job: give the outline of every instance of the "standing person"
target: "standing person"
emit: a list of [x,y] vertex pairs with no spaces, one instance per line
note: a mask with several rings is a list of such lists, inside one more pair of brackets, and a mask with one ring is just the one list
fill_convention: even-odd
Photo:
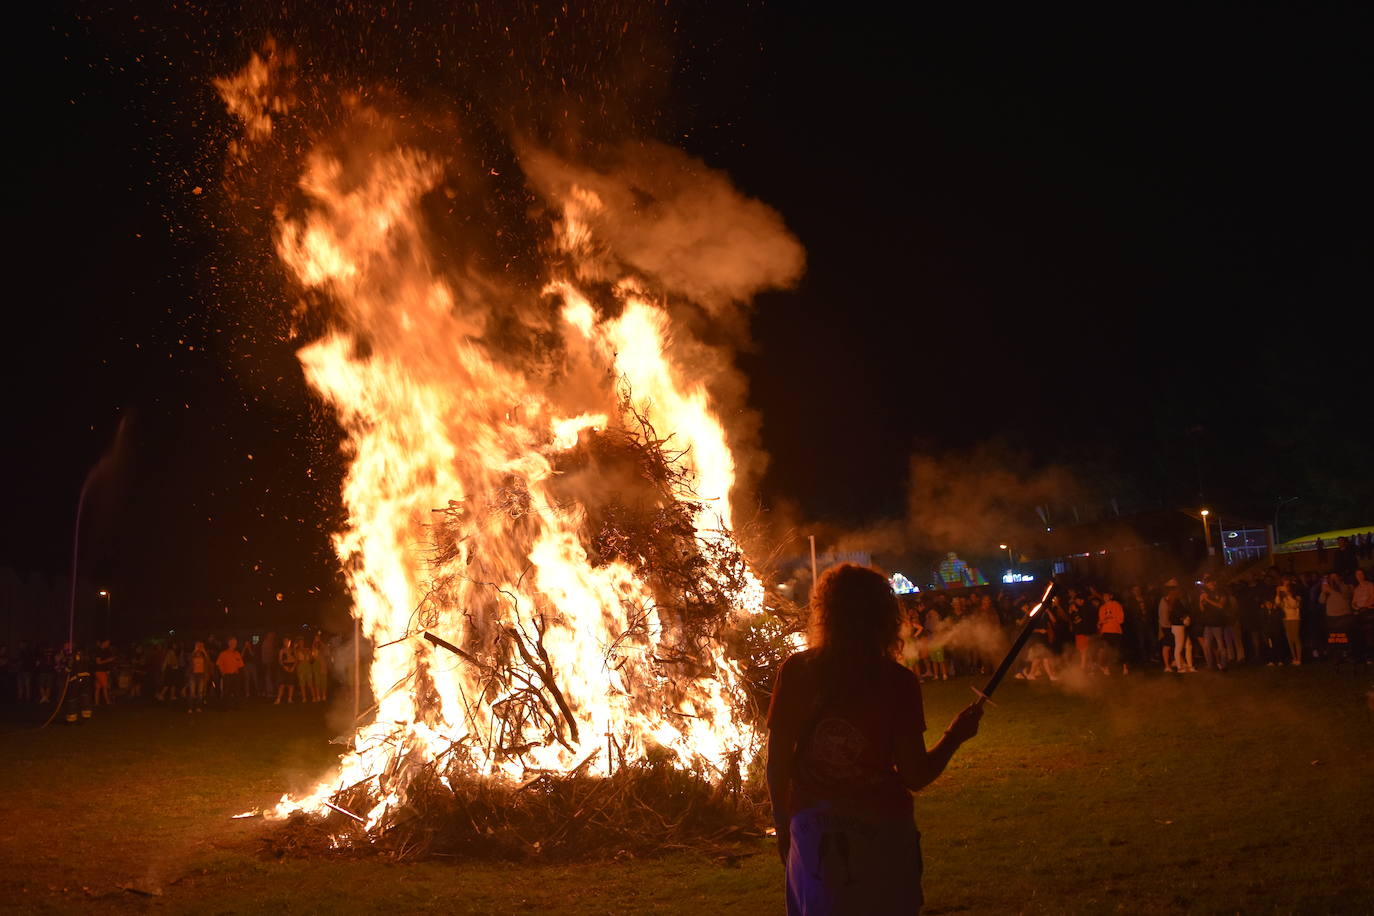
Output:
[[116,654],[112,647],[109,639],[99,640],[94,656],[94,705],[100,705],[102,696],[106,705],[112,705],[110,694],[110,676],[116,662]]
[[222,696],[222,682],[218,668],[214,663],[218,658],[223,646],[216,634],[210,634],[206,641],[206,650],[211,660],[208,673],[207,688],[210,697]]
[[253,641],[253,637],[247,637],[243,641],[240,651],[244,663],[243,674],[243,692],[246,697],[257,697],[261,691],[258,659],[259,657],[258,648]]
[[57,680],[58,658],[56,650],[51,645],[44,645],[38,653],[37,670],[37,680],[39,692],[39,704],[44,705],[52,701],[54,689]]
[[1191,673],[1195,672],[1192,640],[1188,631],[1193,622],[1191,613],[1184,603],[1181,590],[1176,580],[1171,579],[1166,590],[1166,598],[1169,602],[1169,626],[1173,641],[1175,669],[1178,673]]
[[1303,581],[1306,590],[1303,592],[1302,621],[1303,643],[1310,654],[1314,657],[1318,654],[1318,647],[1326,645],[1326,631],[1323,606],[1320,597],[1325,581],[1325,576],[1310,571],[1304,574]]
[[1266,598],[1262,586],[1249,580],[1240,590],[1237,596],[1238,604],[1238,617],[1242,635],[1243,657],[1249,657],[1251,665],[1259,663],[1264,656],[1265,628],[1266,624],[1264,611],[1261,605]]
[[314,702],[315,697],[314,686],[314,667],[311,647],[304,636],[295,641],[295,672],[303,703]]
[[915,670],[919,680],[933,677],[933,665],[930,658],[930,639],[931,633],[926,625],[927,615],[925,604],[919,597],[912,613],[912,628],[919,628],[919,633],[916,641],[917,663]]
[[203,641],[196,641],[187,663],[189,678],[188,713],[203,711],[212,662],[210,654]]
[[1087,673],[1094,660],[1095,650],[1095,639],[1098,632],[1097,619],[1097,608],[1075,588],[1069,588],[1068,614],[1071,623],[1079,670]]
[[174,641],[170,641],[163,655],[161,663],[161,685],[154,698],[160,701],[167,699],[175,701],[179,696],[185,683],[184,671],[179,644]]
[[951,676],[957,677],[970,672],[969,654],[964,645],[964,638],[967,634],[966,624],[968,620],[966,601],[962,596],[955,596],[950,603],[950,613],[944,617],[946,633],[945,651]]
[[[1374,583],[1369,580],[1363,569],[1357,569],[1354,574],[1355,578],[1355,584],[1351,596],[1351,605],[1353,613],[1359,613],[1374,610]],[[21,642],[21,653],[25,644]]]
[[230,636],[227,641],[227,645],[218,655],[215,663],[219,673],[222,687],[221,692],[223,699],[236,706],[242,695],[243,669],[245,665],[242,655],[238,650],[236,637]]
[[[1052,614],[1048,608],[1038,616],[1028,644],[1027,656],[1030,661],[1028,669],[1022,676],[1031,680],[1037,679],[1042,672],[1050,681],[1058,681],[1055,669],[1055,656],[1051,648],[1055,626]],[[1021,618],[1020,626],[1024,626],[1033,605],[1029,599],[1023,599],[1020,604]]]
[[329,675],[331,667],[330,660],[330,648],[321,631],[317,631],[313,640],[311,650],[313,669],[313,679],[316,702],[325,702],[328,698]]
[[1337,631],[1350,632],[1352,608],[1352,589],[1344,581],[1338,573],[1332,572],[1326,578],[1322,584],[1319,596],[1319,603],[1324,607],[1327,632]]
[[1302,665],[1301,622],[1302,600],[1296,593],[1296,585],[1290,580],[1285,580],[1279,585],[1275,599],[1275,603],[1282,616],[1282,623],[1285,637],[1292,665]]
[[277,635],[274,631],[269,631],[263,638],[258,648],[258,653],[260,661],[260,670],[263,683],[263,694],[268,697],[272,697],[278,693],[279,676],[280,669],[278,661],[278,652],[280,647]]
[[920,835],[914,824],[910,794],[938,778],[959,746],[976,734],[982,708],[972,704],[958,714],[939,742],[927,750],[922,735],[926,728],[919,681],[894,659],[901,613],[885,577],[872,569],[845,564],[826,570],[812,596],[811,648],[788,658],[778,673],[769,714],[767,780],[781,857],[787,872],[787,913],[915,913],[922,904]]
[[64,706],[64,719],[69,724],[75,724],[81,719],[91,719],[93,714],[93,669],[89,652],[79,645],[74,647],[68,644],[69,651],[64,661],[67,682]]
[[283,637],[277,658],[278,674],[278,687],[275,704],[279,705],[282,701],[282,693],[286,692],[288,704],[294,702],[296,678],[295,676],[296,662],[295,650],[290,637]]
[[1061,601],[1059,595],[1055,594],[1043,611],[1050,647],[1050,655],[1055,668],[1064,658],[1067,647],[1072,640],[1072,625],[1067,609]]
[[1173,667],[1172,648],[1174,644],[1174,638],[1172,632],[1173,607],[1176,599],[1177,583],[1176,579],[1170,579],[1165,584],[1165,591],[1157,604],[1157,628],[1159,636],[1159,647],[1164,671],[1169,672]]
[[945,624],[940,614],[936,603],[932,602],[930,609],[927,611],[924,625],[929,637],[930,676],[932,680],[936,679],[947,680],[950,675],[945,653],[944,640]]
[[1240,611],[1235,589],[1222,587],[1221,591],[1225,601],[1222,613],[1225,623],[1222,634],[1225,644],[1225,648],[1229,665],[1239,664],[1245,657],[1244,648],[1241,638]]
[[135,643],[130,646],[129,654],[130,666],[130,698],[142,698],[142,691],[147,678],[148,667],[147,662],[147,653],[145,648]]
[[1199,614],[1203,628],[1203,639],[1204,661],[1208,669],[1225,670],[1227,658],[1223,630],[1226,626],[1225,612],[1226,600],[1213,577],[1208,576],[1199,599]]
[[1286,638],[1284,624],[1283,611],[1278,602],[1278,592],[1276,588],[1275,594],[1264,599],[1260,604],[1261,612],[1264,616],[1264,642],[1266,665],[1270,667],[1283,665],[1286,659],[1291,659],[1291,650],[1286,649]]
[[1102,646],[1101,671],[1110,676],[1112,667],[1120,662],[1123,675],[1130,672],[1122,656],[1123,631],[1126,617],[1124,607],[1117,599],[1113,589],[1106,588],[1102,590],[1103,602],[1098,612],[1098,635]]
[[899,636],[902,642],[902,662],[920,678],[920,643],[924,628],[920,622],[919,606],[908,606],[904,603],[902,607],[902,623]]

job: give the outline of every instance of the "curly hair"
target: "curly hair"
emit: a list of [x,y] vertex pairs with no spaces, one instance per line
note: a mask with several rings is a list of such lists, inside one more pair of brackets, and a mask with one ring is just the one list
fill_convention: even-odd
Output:
[[823,657],[845,667],[860,667],[894,655],[900,641],[901,612],[899,603],[887,579],[875,569],[847,563],[830,568],[820,576],[811,598],[810,645]]

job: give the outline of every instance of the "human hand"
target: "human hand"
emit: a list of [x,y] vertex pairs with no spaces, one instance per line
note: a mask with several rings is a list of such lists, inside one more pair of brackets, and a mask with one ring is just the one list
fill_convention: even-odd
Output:
[[947,729],[947,733],[957,742],[961,744],[977,734],[979,722],[983,714],[983,708],[981,703],[975,702],[966,707],[958,713]]

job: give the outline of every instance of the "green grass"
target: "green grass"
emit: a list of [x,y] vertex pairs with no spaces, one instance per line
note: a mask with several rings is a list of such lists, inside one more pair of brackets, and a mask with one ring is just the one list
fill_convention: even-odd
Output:
[[[1374,718],[1365,695],[1370,683],[1317,668],[1244,671],[1179,679],[1148,675],[1094,680],[1069,691],[1016,682],[1005,686],[977,738],[916,801],[925,846],[927,913],[1086,913],[1164,911],[1209,913],[1374,912]],[[334,756],[318,709],[265,706],[193,716],[163,708],[115,708],[82,727],[8,732],[0,765],[0,879],[0,909],[46,912],[444,912],[477,913],[781,912],[781,869],[767,844],[732,866],[695,854],[570,866],[272,858],[261,854],[264,821],[228,818],[312,782]],[[963,680],[926,686],[932,739],[970,694]],[[151,898],[119,889],[130,882],[162,894]]]

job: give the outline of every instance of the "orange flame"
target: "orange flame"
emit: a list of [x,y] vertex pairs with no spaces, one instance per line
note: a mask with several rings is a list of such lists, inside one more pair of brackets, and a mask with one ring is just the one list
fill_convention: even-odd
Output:
[[[368,157],[344,157],[322,142],[307,155],[298,185],[305,204],[277,214],[276,253],[297,284],[328,299],[338,311],[337,327],[298,353],[308,382],[337,412],[350,460],[342,495],[349,519],[334,540],[363,630],[377,644],[368,678],[378,706],[335,773],[301,797],[283,797],[276,813],[323,809],[337,791],[413,763],[460,753],[478,773],[518,779],[533,770],[610,772],[608,736],[626,760],[662,746],[686,764],[722,769],[755,752],[758,736],[735,714],[741,669],[714,643],[685,667],[663,661],[685,651],[678,628],[630,561],[589,556],[586,510],[556,493],[560,454],[605,429],[660,431],[671,436],[677,497],[689,510],[695,541],[702,553],[733,546],[731,500],[736,463],[701,369],[674,353],[678,330],[653,283],[633,269],[607,279],[604,247],[595,227],[607,217],[604,195],[574,182],[554,197],[550,265],[539,301],[555,303],[542,320],[456,288],[442,269],[426,226],[423,203],[444,179],[446,162],[423,150],[394,141]],[[262,62],[255,57],[243,75],[216,82],[251,139],[271,134],[262,105],[273,99]],[[495,329],[512,318],[537,326],[540,352],[513,357]],[[729,591],[738,616],[762,610],[763,586],[746,570],[743,584],[707,583]],[[371,828],[404,799],[404,781],[392,779],[373,811],[357,813]],[[498,715],[527,703],[535,692],[560,700],[524,716]],[[489,678],[490,659],[515,658],[516,678]],[[435,525],[449,525],[454,548],[442,556],[434,550]],[[438,652],[420,637],[427,631],[455,644],[464,654]],[[750,219],[777,221],[770,211],[751,201]],[[591,295],[586,283],[609,280],[609,291]]]

